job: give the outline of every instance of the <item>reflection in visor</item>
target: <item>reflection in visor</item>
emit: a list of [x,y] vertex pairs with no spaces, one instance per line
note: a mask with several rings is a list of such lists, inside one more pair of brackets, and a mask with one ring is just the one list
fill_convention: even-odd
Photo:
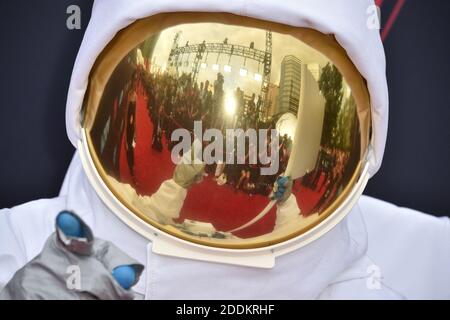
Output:
[[[130,51],[115,68],[104,89],[92,126],[88,130],[93,156],[105,182],[117,197],[132,211],[160,229],[192,241],[202,240],[204,244],[226,246],[275,242],[309,226],[316,224],[349,185],[358,168],[361,148],[357,108],[350,89],[336,67],[323,55],[291,36],[260,29],[212,23],[195,23],[175,26],[153,35]],[[270,201],[269,196],[279,187],[276,182],[282,175],[289,175],[293,181],[283,187],[286,195],[292,194],[259,218]],[[187,156],[186,149],[180,149],[180,136],[188,137],[189,158],[198,160],[197,165],[176,164],[173,159]],[[177,194],[182,187],[188,192]],[[167,202],[160,199],[174,199]]]

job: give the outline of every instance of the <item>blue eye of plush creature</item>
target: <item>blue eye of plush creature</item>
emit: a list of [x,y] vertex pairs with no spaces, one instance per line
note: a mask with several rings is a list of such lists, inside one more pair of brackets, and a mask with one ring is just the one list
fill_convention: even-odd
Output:
[[126,290],[128,290],[132,287],[135,282],[136,278],[136,273],[134,267],[129,265],[123,265],[125,266],[120,266],[115,268],[112,273],[113,276],[120,285],[120,286]]
[[74,215],[69,212],[62,212],[58,215],[57,220],[57,225],[60,229],[66,236],[75,237],[82,237],[85,235],[84,234],[81,222]]

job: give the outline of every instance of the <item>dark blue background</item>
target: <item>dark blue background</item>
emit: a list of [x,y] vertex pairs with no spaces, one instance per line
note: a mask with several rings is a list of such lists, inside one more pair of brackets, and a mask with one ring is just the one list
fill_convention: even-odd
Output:
[[[92,1],[84,0],[42,0],[38,1],[16,0],[0,3],[0,172],[0,208],[9,207],[35,199],[56,196],[74,150],[65,135],[65,102],[73,65],[91,11]],[[385,43],[387,59],[387,74],[390,90],[390,113],[388,142],[382,169],[369,183],[366,194],[398,204],[437,215],[450,215],[450,194],[448,185],[450,178],[450,89],[449,85],[450,69],[450,47],[448,33],[450,29],[450,0],[407,0],[403,9]],[[82,10],[82,31],[69,31],[66,27],[66,8],[71,4],[78,4]],[[386,0],[382,8],[384,21],[396,0]]]

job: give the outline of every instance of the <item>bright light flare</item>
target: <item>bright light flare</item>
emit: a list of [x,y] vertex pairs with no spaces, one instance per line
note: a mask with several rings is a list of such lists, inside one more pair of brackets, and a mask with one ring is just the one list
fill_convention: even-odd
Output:
[[241,68],[239,72],[240,76],[245,77],[247,76],[248,72],[248,70],[244,68]]
[[263,81],[262,80],[262,75],[258,73],[255,73],[254,75],[254,79],[259,82]]
[[232,96],[227,96],[225,102],[225,111],[227,114],[228,115],[232,116],[235,114],[237,105],[236,102],[235,98]]
[[218,64],[213,64],[212,66],[212,70],[217,71],[219,71],[220,67],[220,65]]
[[232,67],[229,65],[224,65],[224,72],[230,73],[232,71]]
[[284,136],[285,134],[293,140],[294,140],[297,124],[297,117],[290,113],[286,113],[280,117],[276,125],[276,129],[280,135],[280,136]]
[[207,67],[207,63],[203,63],[205,62],[201,63],[200,67],[202,68],[200,69],[206,69]]

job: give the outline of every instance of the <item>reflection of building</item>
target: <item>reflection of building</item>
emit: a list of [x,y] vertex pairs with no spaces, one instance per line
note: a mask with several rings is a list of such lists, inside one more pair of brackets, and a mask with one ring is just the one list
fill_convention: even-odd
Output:
[[288,55],[283,58],[281,65],[280,86],[279,92],[278,113],[290,112],[297,116],[299,105],[300,94],[301,80],[301,61],[293,55]]
[[266,112],[265,117],[270,117],[277,113],[278,105],[279,92],[279,88],[277,85],[270,83],[268,87],[268,91],[267,95],[268,105]]
[[319,64],[317,63],[312,63],[307,65],[307,69],[311,72],[311,74],[316,81],[319,81],[321,73],[321,68]]
[[294,149],[290,157],[295,157],[296,161],[295,169],[291,172],[292,176],[300,177],[314,169],[316,165],[321,143],[322,137],[326,101],[319,89],[319,85],[312,74],[308,69],[306,65],[302,65],[301,70],[301,92],[299,106],[298,121],[295,133],[295,143],[303,147]]

